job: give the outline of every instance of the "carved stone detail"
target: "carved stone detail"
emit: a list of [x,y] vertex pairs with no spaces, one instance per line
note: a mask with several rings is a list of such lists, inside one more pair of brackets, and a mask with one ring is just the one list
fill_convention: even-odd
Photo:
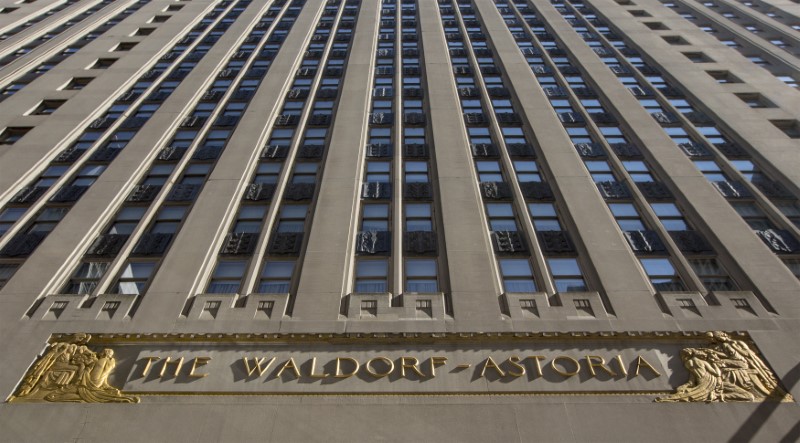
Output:
[[665,246],[658,235],[655,231],[624,231],[625,236],[632,249],[636,253],[653,253],[662,252],[666,250]]
[[734,339],[724,332],[710,332],[706,335],[710,343],[707,347],[685,348],[681,351],[681,359],[689,374],[688,382],[678,387],[675,393],[657,398],[655,402],[744,402],[767,401],[792,401],[791,396],[783,390],[773,372],[745,340]]
[[667,186],[660,182],[637,182],[636,184],[644,196],[649,200],[669,200],[673,199],[673,195]]
[[294,255],[299,253],[302,245],[304,232],[279,232],[274,235],[269,247],[269,251],[271,254]]
[[98,237],[92,244],[87,251],[87,255],[98,257],[115,257],[129,237],[129,235],[121,234],[106,234]]
[[712,252],[711,246],[705,238],[699,233],[695,231],[670,231],[669,234],[675,242],[679,249],[683,252],[699,253]]
[[7,243],[0,252],[0,257],[25,257],[31,254],[45,238],[47,233],[43,232],[31,232],[33,233],[22,234],[18,234]]
[[17,192],[11,199],[9,203],[23,204],[27,204],[32,203],[39,199],[47,190],[49,188],[43,187],[34,186],[30,187],[26,187]]
[[286,188],[283,197],[286,200],[291,200],[295,201],[308,200],[312,199],[317,186],[313,183],[290,183]]
[[607,181],[600,181],[600,182],[595,183],[604,199],[627,199],[632,196],[625,182]]
[[391,199],[391,183],[373,182],[366,182],[368,183],[363,183],[361,196],[365,199]]
[[164,161],[176,161],[180,159],[184,154],[186,152],[186,148],[170,147],[165,147],[160,151],[158,155],[157,160]]
[[634,145],[626,143],[614,143],[610,145],[613,151],[620,157],[634,158],[638,158],[642,157],[641,151]]
[[584,157],[595,158],[601,158],[607,156],[603,148],[600,144],[596,143],[576,143],[574,146],[580,156]]
[[223,242],[220,252],[220,254],[229,255],[251,255],[255,249],[258,238],[258,233],[232,233],[227,235]]
[[539,238],[543,251],[547,253],[571,253],[575,252],[575,247],[567,231],[541,231],[537,233]]
[[747,198],[752,197],[752,195],[745,185],[737,181],[716,181],[711,183],[725,198]]
[[9,402],[67,402],[90,403],[139,403],[139,397],[124,394],[118,389],[108,385],[108,378],[116,365],[113,350],[106,348],[97,354],[86,347],[92,336],[86,334],[77,334],[73,341],[51,343],[46,350],[29,369],[16,392],[9,398]]
[[512,198],[512,194],[510,186],[504,182],[480,182],[480,188],[483,198],[493,200],[506,200]]
[[388,254],[391,249],[391,232],[387,231],[360,231],[356,237],[356,253],[361,254]]
[[429,154],[428,144],[405,144],[403,148],[404,157],[423,158],[428,158]]
[[161,255],[165,252],[171,241],[173,235],[169,233],[152,233],[142,236],[132,251],[132,255],[139,256],[148,256]]
[[77,201],[88,188],[88,186],[66,185],[59,189],[59,191],[49,199],[50,202],[57,203],[69,203]]
[[189,184],[176,184],[170,191],[167,197],[167,201],[193,201],[199,191],[200,187],[199,185]]
[[404,186],[404,198],[414,200],[430,200],[433,196],[433,192],[430,183],[418,182],[414,182],[410,183],[406,183]]
[[384,157],[392,157],[392,145],[388,144],[366,144],[365,155],[368,157],[375,157],[379,158]]
[[437,240],[436,233],[431,231],[413,231],[404,233],[404,249],[406,253],[419,255],[430,254],[436,254],[437,250]]
[[800,243],[792,235],[788,230],[768,229],[755,232],[775,253],[794,253],[800,251]]
[[510,143],[506,145],[507,149],[509,155],[513,157],[535,157],[535,153],[533,149],[529,144],[525,143]]
[[474,143],[470,144],[471,152],[474,157],[497,157],[499,154],[497,147],[493,144],[489,143]]
[[492,231],[491,235],[492,239],[492,242],[496,252],[501,253],[510,253],[523,252],[527,250],[525,243],[521,235],[515,231]]
[[522,182],[520,185],[523,195],[526,199],[535,200],[553,200],[554,196],[553,192],[548,183],[542,182]]
[[248,187],[244,194],[243,199],[249,201],[258,201],[267,200],[271,199],[274,193],[275,189],[275,185],[271,184],[259,183],[251,183]]

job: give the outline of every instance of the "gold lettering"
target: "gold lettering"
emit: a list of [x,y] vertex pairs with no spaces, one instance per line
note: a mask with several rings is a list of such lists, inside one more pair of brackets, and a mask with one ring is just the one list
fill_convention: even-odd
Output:
[[495,371],[500,377],[504,377],[506,374],[497,364],[490,355],[485,362],[482,371],[481,369],[480,377],[485,377],[485,373],[487,368],[491,368],[495,370]]
[[143,358],[146,360],[142,373],[142,377],[146,377],[148,374],[152,366],[152,363],[156,361],[160,360],[160,357],[152,356],[148,357]]
[[[381,356],[370,359],[365,365],[365,368],[370,375],[376,378],[381,378],[387,376],[393,372],[394,368],[394,362],[390,359],[386,357]],[[387,364],[388,370],[384,373],[379,373],[375,371],[372,365],[375,360],[381,360]]]
[[309,373],[309,377],[313,378],[317,378],[321,379],[329,377],[330,374],[324,373],[320,374],[316,374],[316,357],[311,358],[311,367]]
[[624,364],[621,355],[616,355],[614,359],[616,360],[620,369],[620,372],[625,376],[629,375],[628,374],[627,369]]
[[184,361],[184,357],[180,357],[180,358],[173,361],[169,356],[164,359],[162,367],[159,375],[163,378],[167,368],[170,363],[175,363],[176,366],[173,375],[176,378],[182,366]]
[[295,376],[295,378],[300,378],[301,376],[300,372],[293,358],[286,361],[279,371],[278,371],[275,378],[281,378],[282,374],[287,368],[291,368],[291,369]]
[[535,362],[538,376],[541,377],[543,376],[541,364],[541,360],[545,359],[545,356],[541,355],[534,355],[532,356],[528,356],[527,359],[533,359]]
[[208,373],[197,374],[195,372],[198,367],[206,365],[213,358],[205,356],[206,357],[195,357],[192,365],[188,377],[195,378],[201,378],[205,377],[209,375]]
[[526,370],[524,366],[518,363],[523,360],[518,356],[512,354],[507,360],[509,364],[518,369],[518,371],[508,370],[508,374],[514,377],[518,377],[522,376],[526,374]]
[[439,356],[432,356],[430,359],[430,365],[431,377],[435,377],[436,375],[435,368],[436,370],[436,365],[442,365],[446,364],[447,360],[447,357]]
[[[404,378],[406,375],[406,368],[410,369],[420,377],[425,378],[425,374],[421,372],[418,366],[419,362],[417,358],[413,357],[401,357],[400,361],[401,363],[401,374]],[[407,363],[406,360],[413,362],[414,363]]]
[[252,376],[257,370],[259,376],[262,376],[265,371],[268,370],[272,363],[275,361],[276,357],[272,357],[267,363],[265,367],[262,368],[262,364],[267,357],[253,358],[253,362],[254,366],[251,368],[249,360],[246,356],[242,358],[248,376]]
[[[589,370],[592,376],[596,377],[596,373],[595,368],[601,369],[611,376],[616,377],[616,373],[608,367],[605,366],[606,363],[603,357],[594,355],[587,355],[586,360],[588,364]],[[596,362],[597,359],[600,362]]]
[[[580,370],[580,362],[572,357],[561,355],[563,356],[558,356],[554,358],[551,362],[551,368],[556,372],[561,375],[565,377],[570,377],[578,374]],[[575,370],[571,372],[565,371],[560,370],[556,365],[557,361],[561,359],[566,360],[570,360],[575,367]]]
[[636,365],[635,376],[638,376],[640,373],[640,368],[645,367],[649,369],[658,377],[661,375],[655,368],[640,355],[637,356]]
[[[354,375],[359,371],[360,365],[358,361],[352,358],[348,357],[337,357],[336,362],[336,371],[334,377],[337,378],[346,378],[350,377]],[[354,366],[352,372],[346,374],[341,372],[341,361],[347,361],[351,362]]]

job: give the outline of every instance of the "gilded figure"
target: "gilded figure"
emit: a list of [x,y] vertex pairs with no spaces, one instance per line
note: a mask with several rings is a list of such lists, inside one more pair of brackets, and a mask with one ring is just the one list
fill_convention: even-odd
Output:
[[659,402],[747,402],[770,400],[784,400],[790,397],[779,385],[777,379],[756,352],[752,350],[746,342],[732,338],[724,332],[710,332],[705,335],[712,344],[706,348],[686,348],[681,351],[681,359],[689,374],[689,381],[677,388],[675,393],[655,399]]
[[108,384],[108,378],[116,365],[113,350],[105,349],[96,354],[85,345],[91,338],[86,334],[78,334],[72,342],[60,342],[52,343],[41,357],[34,364],[26,375],[16,393],[8,401],[84,402],[89,403],[139,403],[139,397],[126,395]]

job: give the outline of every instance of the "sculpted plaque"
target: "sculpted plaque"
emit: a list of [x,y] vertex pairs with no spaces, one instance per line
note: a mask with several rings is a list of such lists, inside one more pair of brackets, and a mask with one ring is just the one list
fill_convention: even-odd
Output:
[[95,335],[81,334],[57,334],[21,380],[9,402],[137,403],[149,395],[252,394],[429,394],[630,395],[649,396],[657,402],[721,402],[788,401],[792,399],[779,385],[778,380],[745,334],[709,333],[678,333],[460,334],[368,335],[190,334]]

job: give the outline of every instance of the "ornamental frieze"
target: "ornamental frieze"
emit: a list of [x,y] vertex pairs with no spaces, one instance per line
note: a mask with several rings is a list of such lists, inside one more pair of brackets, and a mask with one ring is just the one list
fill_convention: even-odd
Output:
[[8,402],[137,403],[151,395],[358,394],[433,394],[624,395],[647,396],[658,402],[751,402],[792,400],[746,334],[708,333],[499,334],[361,335],[191,334],[104,335],[56,334],[22,379]]

